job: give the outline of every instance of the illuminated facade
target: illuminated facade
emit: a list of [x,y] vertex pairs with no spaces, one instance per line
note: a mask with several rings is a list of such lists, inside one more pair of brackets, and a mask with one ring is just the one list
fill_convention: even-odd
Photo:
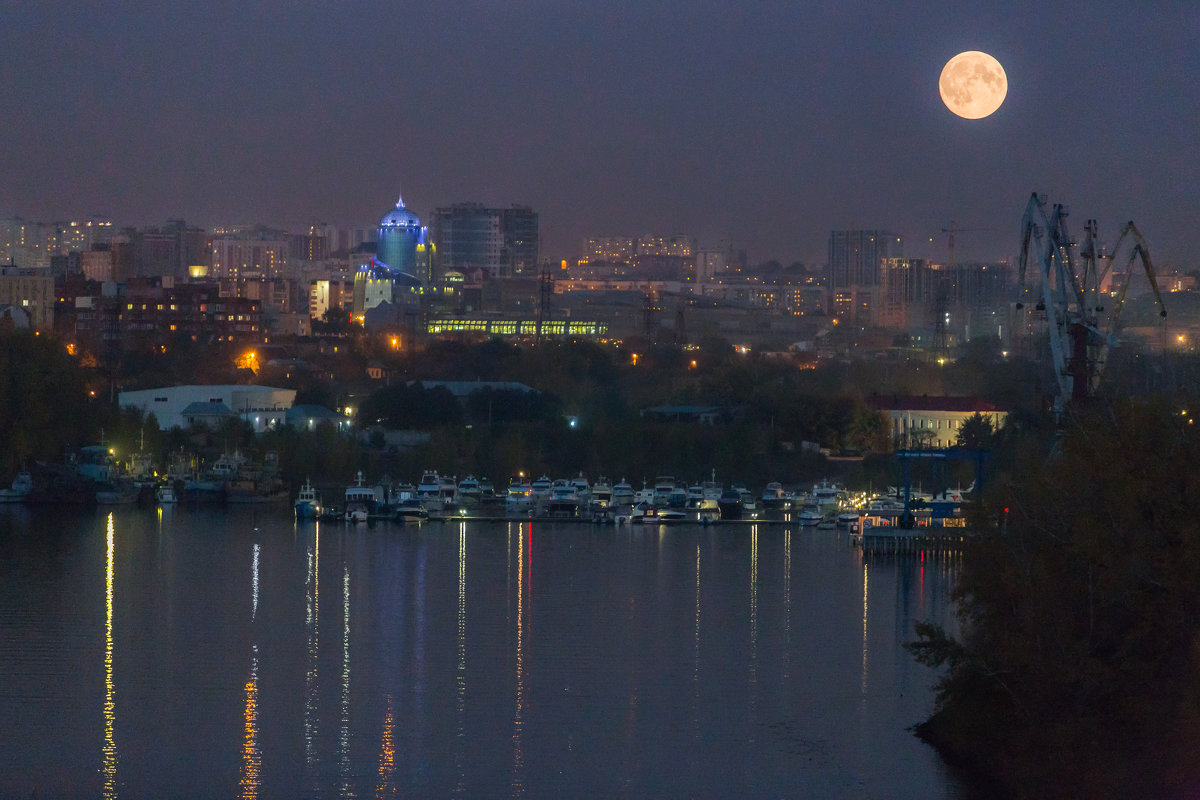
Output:
[[530,207],[514,206],[504,209],[490,208],[474,203],[462,203],[434,210],[432,238],[437,248],[436,260],[438,281],[449,272],[467,273],[473,270],[482,270],[491,278],[505,278],[536,274],[538,270],[538,216]]
[[[458,333],[475,333],[485,336],[537,336],[539,323],[533,320],[449,318],[428,321],[426,329],[429,334]],[[565,320],[545,320],[540,323],[542,336],[562,336],[592,338],[599,338],[608,334],[608,325],[597,321]]]
[[428,260],[428,229],[422,226],[418,217],[404,206],[403,198],[399,198],[395,208],[384,215],[380,222],[376,258],[376,264],[424,280],[429,279]]
[[209,275],[214,278],[232,278],[259,277],[271,279],[283,277],[290,243],[284,239],[269,239],[217,238],[212,241],[212,265]]

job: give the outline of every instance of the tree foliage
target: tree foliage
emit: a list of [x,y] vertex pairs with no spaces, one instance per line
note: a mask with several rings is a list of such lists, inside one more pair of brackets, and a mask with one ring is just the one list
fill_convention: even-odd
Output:
[[59,460],[67,450],[78,446],[95,435],[97,414],[87,389],[83,372],[68,355],[64,345],[54,337],[35,335],[28,330],[0,331],[0,443],[0,480],[9,481],[15,472],[36,460]]
[[1177,412],[1159,405],[1125,402],[1084,413],[1070,422],[1047,461],[1026,460],[1022,476],[999,488],[975,514],[982,532],[967,549],[956,593],[963,633],[956,640],[933,626],[922,626],[910,648],[920,661],[947,669],[939,685],[938,710],[920,731],[945,753],[1005,782],[1010,793],[1023,796],[1166,796],[1200,772],[1200,536],[1194,513],[1200,494],[1200,473],[1184,467],[1200,459],[1200,434]]

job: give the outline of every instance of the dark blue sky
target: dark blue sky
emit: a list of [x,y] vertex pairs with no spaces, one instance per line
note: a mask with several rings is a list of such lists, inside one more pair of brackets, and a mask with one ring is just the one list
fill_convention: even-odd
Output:
[[[447,0],[436,2],[169,2],[80,4],[42,0],[5,4],[0,29],[0,214],[46,219],[101,213],[121,224],[155,224],[174,216],[202,225],[247,221],[295,227],[315,220],[372,226],[402,191],[407,205],[425,219],[435,206],[464,201],[531,204],[540,214],[545,256],[574,257],[584,234],[692,233],[703,245],[729,238],[752,259],[824,261],[830,228],[885,227],[904,235],[909,255],[945,257],[945,236],[927,241],[952,221],[973,230],[957,235],[958,257],[995,259],[1015,255],[1021,214],[1033,190],[1070,205],[1074,231],[1094,216],[1110,242],[1126,219],[1137,221],[1159,265],[1200,266],[1200,3],[1190,0],[1039,2],[799,2]],[[1010,80],[1008,99],[995,115],[975,122],[954,117],[940,102],[936,80],[947,59],[970,48],[999,58]]]

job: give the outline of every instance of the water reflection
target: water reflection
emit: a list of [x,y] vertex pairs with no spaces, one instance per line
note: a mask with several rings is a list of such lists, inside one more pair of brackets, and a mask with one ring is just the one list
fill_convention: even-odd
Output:
[[341,779],[339,796],[345,798],[355,797],[350,782],[352,771],[350,756],[350,710],[351,706],[350,685],[350,577],[348,564],[343,566],[343,623],[340,721],[339,738],[339,774]]
[[103,796],[107,799],[116,797],[117,752],[114,735],[115,721],[115,689],[113,671],[114,644],[113,637],[114,561],[115,543],[114,513],[109,512],[107,519],[106,585],[105,603],[106,607],[104,670],[105,676],[105,698],[103,706],[104,726],[103,764],[102,768],[103,780]]
[[466,645],[466,574],[467,540],[466,523],[460,523],[458,542],[458,579],[455,696],[456,723],[455,738],[455,760],[456,780],[454,794],[461,797],[466,789]]
[[781,658],[782,678],[786,680],[790,677],[791,657],[792,650],[791,643],[791,584],[792,532],[790,526],[783,531],[783,639],[784,645]]
[[[261,770],[261,756],[258,740],[258,652],[257,643],[252,643],[250,672],[244,688],[245,696],[243,719],[243,727],[242,766],[240,784],[242,800],[256,800],[260,788]],[[257,614],[259,591],[259,567],[260,545],[255,542],[252,553],[251,580],[252,608],[251,620],[252,628]]]
[[[944,618],[958,562],[942,555],[874,560],[868,565],[842,540],[780,525],[656,528],[540,525],[536,543],[529,527],[453,523],[420,528],[266,525],[250,535],[241,515],[181,508],[172,516],[119,510],[55,538],[26,536],[0,510],[0,676],[0,730],[13,731],[0,753],[0,796],[29,797],[33,774],[70,774],[48,796],[149,797],[186,785],[194,796],[293,797],[585,797],[814,796],[843,800],[871,796],[952,796],[929,753],[905,731],[930,711],[932,676],[896,644],[911,636],[912,618]],[[122,733],[118,760],[115,705],[116,639],[122,640]],[[105,574],[105,630],[100,636],[93,592]],[[70,680],[82,653],[90,665],[90,680]],[[535,616],[531,581],[533,548],[540,562]],[[123,594],[115,594],[115,554],[121,552]],[[68,718],[74,708],[93,709],[76,723]],[[122,627],[115,627],[116,601],[122,601]],[[82,590],[84,603],[63,602]]]
[[757,684],[758,634],[758,524],[751,525],[750,540],[750,572],[749,605],[750,612],[749,621],[750,646],[749,681],[751,685]]
[[694,623],[694,646],[692,680],[692,717],[691,722],[694,736],[698,737],[700,733],[700,712],[701,638],[701,545],[697,542],[695,565],[695,600]]
[[[512,797],[524,795],[524,769],[523,736],[525,695],[525,665],[524,661],[526,556],[525,551],[525,538],[522,531],[522,524],[517,524],[516,531],[517,565],[516,646],[515,650],[516,680],[516,691],[512,738],[513,758],[511,785]],[[532,546],[532,524],[529,523],[529,542]],[[512,528],[510,524],[510,540],[512,536]]]
[[307,638],[303,722],[304,752],[307,781],[311,793],[316,796],[318,788],[317,769],[318,693],[319,656],[319,564],[321,528],[318,521],[314,532],[312,545],[306,551],[305,627]]
[[396,764],[395,723],[392,696],[389,692],[386,696],[386,707],[381,741],[376,798],[382,798],[396,794],[396,787],[394,783],[394,776]]

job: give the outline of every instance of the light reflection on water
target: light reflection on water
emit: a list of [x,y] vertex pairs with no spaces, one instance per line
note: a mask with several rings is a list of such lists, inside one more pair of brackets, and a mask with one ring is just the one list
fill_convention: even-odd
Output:
[[105,602],[106,609],[104,674],[105,678],[103,762],[102,770],[104,778],[103,795],[106,799],[116,797],[117,753],[114,736],[116,703],[113,670],[114,645],[113,640],[114,554],[115,538],[114,514],[110,512],[107,517],[106,533]]
[[[864,563],[840,533],[767,524],[649,529],[521,522],[408,527],[297,524],[280,512],[182,508],[165,514],[128,508],[101,516],[0,512],[0,758],[0,796],[143,798],[170,795],[268,797],[614,796],[771,797],[956,796],[956,786],[934,754],[905,730],[930,712],[932,675],[900,649],[917,618],[952,624],[947,603],[959,562],[947,557]],[[321,573],[334,574],[334,636],[321,637]],[[105,614],[95,615],[94,589],[103,574]]]

